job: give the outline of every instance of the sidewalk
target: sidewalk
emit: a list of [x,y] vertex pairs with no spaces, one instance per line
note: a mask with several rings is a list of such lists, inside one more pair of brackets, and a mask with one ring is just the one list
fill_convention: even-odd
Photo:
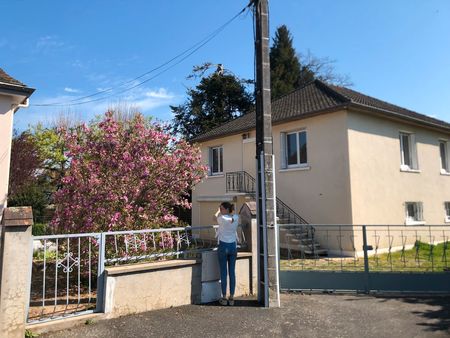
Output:
[[221,307],[216,304],[194,305],[155,311],[103,321],[41,336],[42,337],[166,337],[319,337],[356,337],[361,338],[378,337],[450,337],[450,297],[416,296],[373,296],[349,294],[281,294],[282,307],[278,309],[266,309],[258,307],[253,300],[237,300],[235,307]]

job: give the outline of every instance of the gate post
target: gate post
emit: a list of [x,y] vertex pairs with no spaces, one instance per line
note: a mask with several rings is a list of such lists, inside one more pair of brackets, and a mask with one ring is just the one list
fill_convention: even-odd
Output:
[[363,241],[364,261],[364,281],[365,293],[369,293],[370,289],[369,272],[368,250],[369,248],[367,242],[366,226],[364,225],[362,226],[363,236]]
[[1,231],[0,260],[0,330],[2,337],[8,338],[17,337],[23,338],[25,333],[25,327],[29,302],[31,277],[32,251],[32,230],[33,220],[31,207],[4,208]]
[[97,289],[96,312],[103,312],[105,303],[105,290],[106,286],[105,271],[105,261],[106,239],[106,234],[102,232],[99,236],[99,245],[98,260],[98,264]]

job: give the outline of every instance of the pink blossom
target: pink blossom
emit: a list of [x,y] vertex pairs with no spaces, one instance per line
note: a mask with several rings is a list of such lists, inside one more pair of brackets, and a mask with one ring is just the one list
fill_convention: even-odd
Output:
[[[63,187],[53,195],[57,209],[52,223],[58,231],[73,232],[127,230],[174,225],[178,220],[172,213],[173,206],[178,205],[186,208],[191,207],[186,198],[188,191],[205,176],[206,168],[202,163],[199,149],[181,140],[177,140],[162,131],[161,126],[149,124],[140,114],[125,122],[115,120],[109,111],[101,122],[63,133],[68,149],[70,168],[62,181]],[[168,238],[163,246],[170,246]]]

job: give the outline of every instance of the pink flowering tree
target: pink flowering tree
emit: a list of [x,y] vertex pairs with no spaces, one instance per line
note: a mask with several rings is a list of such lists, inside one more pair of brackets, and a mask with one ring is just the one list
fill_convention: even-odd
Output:
[[199,149],[182,140],[178,140],[164,132],[160,126],[148,122],[143,116],[139,114],[127,121],[114,119],[113,113],[107,112],[103,120],[90,126],[83,125],[73,129],[65,134],[70,166],[62,182],[62,188],[55,193],[56,212],[52,223],[56,231],[64,233],[128,230],[170,226],[176,224],[177,219],[172,213],[173,206],[178,206],[190,208],[187,198],[188,191],[205,176],[206,168],[202,165]]

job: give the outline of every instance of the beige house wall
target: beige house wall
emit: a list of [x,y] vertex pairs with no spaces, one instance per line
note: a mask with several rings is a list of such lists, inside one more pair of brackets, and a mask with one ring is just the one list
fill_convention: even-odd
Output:
[[[347,114],[344,110],[311,118],[273,126],[273,139],[275,158],[277,196],[285,203],[311,224],[350,224],[352,220],[348,151],[347,136]],[[302,130],[307,130],[307,157],[308,167],[300,169],[281,169],[280,154],[280,133]]]
[[4,208],[6,208],[9,175],[11,146],[13,123],[13,117],[14,111],[12,105],[19,103],[18,97],[8,95],[8,96],[0,94],[0,220],[1,220]]
[[[244,170],[243,149],[242,135],[239,134],[207,142],[200,144],[202,155],[203,163],[208,166],[209,156],[209,147],[223,146],[223,175],[209,176],[196,186],[193,191],[192,206],[192,223],[194,226],[205,225],[211,225],[213,222],[213,216],[222,201],[236,202],[235,194],[226,194],[226,182],[225,175],[227,172],[240,171]],[[239,211],[240,205],[235,204],[236,210]]]
[[[450,139],[450,134],[446,134],[420,127],[360,113],[350,112],[348,116],[348,127],[351,189],[353,218],[353,224],[405,224],[405,202],[422,202],[424,219],[427,225],[438,224],[444,224],[445,216],[444,201],[450,201],[450,176],[440,174],[440,165],[439,139]],[[415,134],[419,172],[406,172],[400,170],[401,157],[399,135],[400,131],[407,131]]]
[[[348,224],[352,223],[351,208],[350,183],[347,144],[347,115],[346,111],[342,111],[273,126],[273,143],[275,158],[275,169],[277,196],[284,202],[309,222],[317,224]],[[200,144],[204,163],[208,165],[208,152],[210,147],[223,146],[224,175],[216,176],[210,176],[201,183],[197,185],[193,192],[193,225],[206,225],[211,224],[213,215],[219,203],[224,200],[234,201],[237,212],[246,198],[233,193],[226,194],[226,187],[225,174],[229,172],[245,170],[255,178],[255,130],[245,134],[245,140],[242,134],[225,137]],[[280,169],[280,133],[302,130],[307,129],[308,168]]]

